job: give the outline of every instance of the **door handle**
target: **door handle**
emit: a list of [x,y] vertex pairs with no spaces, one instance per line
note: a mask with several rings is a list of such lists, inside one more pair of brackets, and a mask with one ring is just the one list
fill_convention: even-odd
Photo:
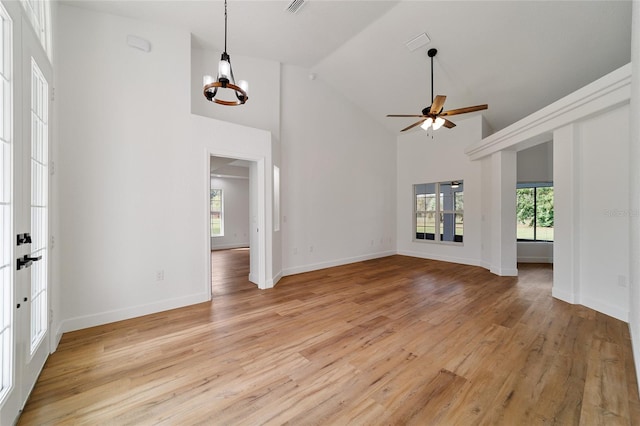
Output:
[[18,258],[17,261],[17,270],[19,270],[30,267],[34,261],[38,261],[42,259],[42,256],[34,257],[29,257],[28,255],[24,255],[22,258]]

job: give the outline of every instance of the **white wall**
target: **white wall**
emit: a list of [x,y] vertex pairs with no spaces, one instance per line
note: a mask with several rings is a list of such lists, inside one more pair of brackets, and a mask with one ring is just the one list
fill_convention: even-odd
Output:
[[[517,152],[517,183],[526,183],[553,182],[553,141],[545,143],[542,143],[521,151]],[[517,258],[518,262],[529,263],[553,263],[553,242],[518,242],[517,244]]]
[[539,144],[524,150],[518,151],[517,156],[517,183],[528,183],[553,182],[553,141]]
[[221,52],[202,49],[192,44],[191,51],[191,113],[218,119],[224,121],[262,129],[270,131],[275,139],[279,139],[280,129],[280,66],[278,62],[232,55],[231,59],[235,77],[239,80],[243,79],[249,82],[249,99],[244,105],[235,107],[224,107],[213,104],[203,96],[203,75],[216,75]]
[[219,178],[213,177],[211,180],[211,189],[221,189],[223,192],[223,206],[224,236],[211,237],[211,246],[212,250],[216,250],[243,247],[249,247],[249,179],[239,178]]
[[629,106],[625,105],[614,110],[597,115],[554,132],[554,172],[556,235],[554,255],[554,296],[575,303],[579,303],[627,322],[629,313],[628,298],[629,258],[627,254],[629,245],[629,219],[632,213],[629,209],[629,165],[627,156],[629,151]]
[[[455,119],[457,125],[454,130],[443,128],[435,132],[433,139],[420,129],[400,134],[397,139],[397,162],[398,166],[397,191],[397,225],[398,252],[405,255],[475,265],[482,265],[481,247],[482,243],[482,166],[480,162],[471,161],[464,152],[464,148],[483,137],[483,120],[481,115]],[[445,244],[423,241],[414,241],[415,230],[413,222],[413,184],[449,181],[464,180],[464,244]],[[400,128],[410,124],[398,122]]]
[[[86,327],[208,300],[210,289],[209,262],[209,155],[215,154],[262,161],[262,170],[271,168],[270,133],[190,115],[190,35],[182,31],[60,5],[58,17],[56,104],[58,115],[59,158],[57,166],[60,204],[60,235],[57,241],[60,258],[62,305],[60,332]],[[129,48],[124,41],[129,33],[149,39],[153,50],[149,54]],[[262,203],[267,204],[270,197],[270,175],[265,172]],[[271,256],[267,252],[262,271],[271,270]],[[272,230],[266,218],[261,217],[266,237]],[[158,281],[158,272],[163,272],[164,279]]]
[[309,71],[299,67],[284,65],[282,69],[282,97],[281,156],[281,196],[283,272],[286,275],[395,253],[395,163],[395,136],[323,82],[321,74],[315,81],[308,78]]

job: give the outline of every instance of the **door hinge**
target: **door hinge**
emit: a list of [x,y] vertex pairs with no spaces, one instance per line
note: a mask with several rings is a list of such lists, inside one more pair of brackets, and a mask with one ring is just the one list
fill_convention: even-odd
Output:
[[55,101],[55,87],[52,87],[51,90],[51,100],[52,102]]
[[54,161],[50,161],[49,164],[49,168],[50,174],[52,177],[55,173],[55,163]]

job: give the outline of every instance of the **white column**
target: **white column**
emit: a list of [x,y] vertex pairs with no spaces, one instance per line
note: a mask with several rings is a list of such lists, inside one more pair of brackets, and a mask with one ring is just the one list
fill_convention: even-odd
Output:
[[630,225],[630,297],[629,320],[636,370],[640,382],[640,216],[640,93],[640,1],[634,0],[632,4],[632,32],[631,55],[632,64],[630,138],[630,184]]
[[517,158],[515,151],[499,151],[491,155],[491,190],[492,194],[491,201],[491,272],[501,276],[517,276],[516,202]]
[[553,148],[554,216],[554,262],[552,296],[570,303],[578,303],[580,291],[579,284],[579,225],[580,221],[579,196],[580,188],[577,134],[576,126],[572,124],[556,130],[553,134]]

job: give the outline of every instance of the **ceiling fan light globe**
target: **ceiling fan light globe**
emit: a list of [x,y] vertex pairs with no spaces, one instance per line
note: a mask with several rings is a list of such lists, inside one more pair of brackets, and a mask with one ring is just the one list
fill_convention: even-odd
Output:
[[429,130],[429,128],[433,122],[433,118],[430,117],[426,119],[424,123],[423,122],[421,127],[425,130]]
[[429,119],[428,117],[420,127],[426,131],[430,128],[433,122],[433,120],[430,116]]
[[438,130],[445,122],[445,121],[446,120],[441,117],[437,117],[433,123],[433,128],[434,130]]

